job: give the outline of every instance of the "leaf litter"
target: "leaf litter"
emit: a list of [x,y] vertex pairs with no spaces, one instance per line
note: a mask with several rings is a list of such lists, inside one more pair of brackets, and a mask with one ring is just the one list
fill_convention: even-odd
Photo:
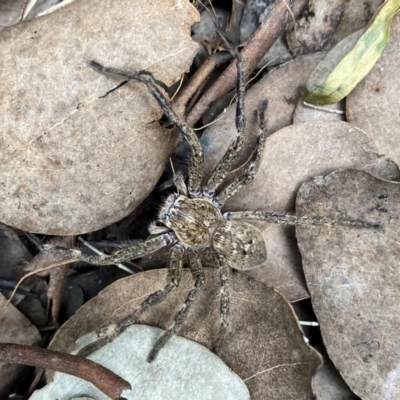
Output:
[[[312,398],[310,381],[315,369],[320,364],[320,356],[304,342],[303,336],[290,306],[284,298],[274,289],[252,279],[233,273],[231,283],[231,312],[230,325],[221,352],[221,358],[247,385],[252,399],[282,399],[297,396],[307,399]],[[164,286],[166,279],[166,270],[155,270],[137,274],[116,282],[102,291],[99,295],[87,303],[70,318],[57,333],[50,346],[51,350],[68,351],[74,348],[76,339],[109,324],[115,323],[127,316],[150,294]],[[195,341],[211,349],[218,334],[219,324],[219,272],[214,269],[205,269],[206,280],[187,318],[180,329],[179,336]],[[178,289],[173,292],[161,303],[150,308],[141,318],[141,323],[165,329],[171,324],[192,285],[192,278],[190,272],[185,270]]]
[[[117,338],[88,357],[113,371],[130,383],[132,388],[122,392],[124,398],[128,400],[149,400],[153,399],[174,400],[207,400],[211,399],[230,400],[250,400],[248,389],[242,380],[224,364],[222,360],[203,346],[178,336],[173,337],[164,350],[157,358],[157,363],[147,363],[146,358],[155,341],[162,331],[154,327],[139,325],[135,325],[130,327]],[[35,392],[30,400],[39,400],[45,398],[69,399],[83,393],[87,396],[97,400],[108,400],[109,398],[93,385],[79,378],[57,372],[51,383],[41,390]],[[93,333],[81,338],[78,343],[77,350],[97,339],[97,335]]]
[[[288,395],[294,393],[294,396],[298,397],[299,390],[298,387],[301,387],[304,392],[304,398],[312,398],[313,395],[309,385],[310,383],[310,377],[315,368],[319,364],[319,359],[315,358],[315,352],[314,356],[310,356],[311,353],[309,353],[310,358],[307,362],[307,372],[306,376],[303,376],[304,370],[304,365],[300,368],[301,373],[297,370],[298,374],[288,375],[288,369],[291,374],[293,361],[285,362],[282,363],[282,357],[285,358],[285,352],[286,350],[281,341],[272,349],[270,349],[264,353],[264,349],[258,351],[265,357],[263,358],[275,360],[277,364],[266,366],[266,367],[260,364],[260,369],[255,368],[246,375],[241,375],[237,370],[237,369],[241,371],[239,367],[234,369],[241,377],[245,376],[245,381],[254,393],[261,398],[269,397],[267,398],[287,399]],[[339,141],[342,147],[338,152],[342,151],[346,153],[348,149],[350,154],[354,150],[354,159],[354,163],[346,164],[347,160],[344,164],[340,164],[339,159],[337,164],[334,162],[331,169],[323,165],[323,163],[314,170],[312,174],[308,175],[305,173],[303,178],[295,182],[294,186],[297,186],[292,191],[284,194],[282,204],[294,204],[294,197],[297,189],[305,180],[309,179],[313,176],[321,174],[326,174],[337,168],[343,167],[346,168],[360,168],[364,167],[366,170],[371,171],[379,176],[386,177],[390,176],[394,178],[398,177],[398,171],[395,165],[389,160],[382,157],[377,159],[376,151],[370,140],[365,139],[365,135],[358,132],[356,136],[362,137],[361,144],[356,150],[356,139],[354,139],[354,144],[349,147],[347,150],[345,146],[350,144],[347,142],[348,138],[343,135],[344,139]],[[293,148],[293,152],[300,149],[304,145],[308,151],[304,151],[304,159],[310,161],[316,156],[317,148],[319,148],[319,144],[315,146],[311,139],[307,147],[307,128],[305,133],[304,129],[294,128],[287,128],[286,133],[276,132],[268,139],[272,143],[275,139],[277,143],[276,149],[284,154],[288,151],[290,156],[290,141],[287,139],[294,140],[293,136],[298,136],[298,144],[294,141]],[[275,324],[267,325],[268,325],[265,329],[264,336],[257,339],[255,349],[251,350],[251,346],[254,346],[251,341],[255,338],[248,332],[243,333],[243,338],[247,339],[240,343],[241,347],[238,345],[236,353],[236,358],[241,355],[245,358],[248,356],[248,352],[257,351],[259,345],[268,347],[269,343],[270,337],[275,338],[281,334],[281,330],[275,331]],[[181,302],[174,300],[172,298],[159,306],[160,310],[158,311],[152,311],[148,314],[154,313],[154,322],[152,322],[151,317],[145,316],[144,322],[153,325],[157,325],[165,328],[169,322],[164,320],[167,318],[173,318],[173,309],[178,309]],[[307,74],[305,73],[303,77],[300,78],[298,84],[293,84],[295,89],[292,96],[281,98],[279,99],[283,105],[285,101],[288,106],[288,110],[283,119],[288,122],[276,128],[275,131],[276,131],[285,126],[290,124],[292,119],[292,113],[298,97],[299,93],[297,89],[299,85],[307,80]],[[192,319],[187,321],[188,325],[192,321],[192,326],[190,327],[183,326],[183,336],[186,336],[185,328],[189,332],[188,337],[192,334],[192,338],[199,342],[198,338],[200,338],[200,342],[205,341],[203,342],[207,343],[207,337],[210,342],[213,331],[211,330],[217,328],[218,323],[214,321],[214,327],[212,328],[206,333],[202,331],[193,333],[193,329],[197,326],[198,320],[193,321],[197,317],[198,313],[196,312]],[[286,300],[280,297],[281,301],[270,302],[270,298],[266,297],[263,301],[263,297],[257,297],[259,295],[257,291],[254,295],[258,298],[253,301],[256,303],[261,299],[260,304],[264,305],[268,303],[268,307],[264,307],[263,312],[274,316],[274,307],[280,310],[281,305],[277,306],[278,303],[282,303],[282,307],[288,307]],[[96,317],[102,314],[103,310],[91,309],[91,313],[88,312],[81,322],[83,328],[88,331],[96,329]],[[145,287],[149,288],[157,282],[162,282],[163,277],[151,275],[157,273],[157,271],[149,272],[135,276],[137,277],[128,278],[127,281],[131,280],[134,281],[133,279],[141,276],[146,278],[140,278],[147,282]],[[291,166],[289,162],[280,161],[281,169],[286,169],[292,172],[297,171],[303,172],[303,159],[298,158],[300,161]],[[308,296],[308,293],[301,274],[301,270],[298,268],[297,278],[298,276],[298,283],[295,287],[295,290],[302,291],[303,295],[296,294],[297,299]],[[292,349],[292,353],[297,354],[299,350],[304,344],[300,339],[293,340],[299,334],[291,332],[284,334],[290,336],[290,341],[294,340],[295,342],[296,343]],[[133,290],[140,290],[140,286],[135,285],[131,288],[122,290],[123,294],[123,299],[120,304],[127,303],[132,297]],[[76,338],[82,334],[80,331],[79,335],[69,332],[67,327],[66,332],[66,338],[60,339],[62,343],[65,339],[69,345],[65,347],[65,351],[69,347]],[[109,311],[108,313],[104,312],[101,319],[106,324],[112,311],[107,309],[107,301],[101,301],[98,304],[99,307]],[[256,285],[253,280],[243,281],[244,288],[243,292],[247,295],[255,289],[254,285]],[[283,323],[286,327],[292,327],[295,322],[295,319],[292,312]],[[233,327],[238,327],[243,330],[243,322],[247,320],[247,315],[243,313],[244,314],[240,314],[241,320],[241,326],[235,321]],[[249,358],[244,360],[238,360],[250,369],[252,369],[248,366],[249,360],[257,359],[257,355],[250,354]],[[294,235],[290,234],[291,239],[285,241],[289,244],[287,246],[295,249]],[[265,378],[265,372],[275,374],[273,379],[269,382],[267,378],[267,387],[264,380]],[[255,106],[253,109],[248,106],[246,110],[250,113],[256,108],[260,99],[255,98],[254,101]],[[327,148],[327,152],[320,158],[330,160],[331,152]],[[281,80],[290,79],[292,75],[287,72],[287,74],[282,73]],[[325,125],[324,123],[317,123],[314,128],[317,130],[322,130]],[[128,103],[126,99],[124,99],[123,106],[121,103],[121,109],[126,109]],[[188,290],[189,286],[190,279],[188,275],[186,275],[186,287]],[[280,84],[280,80],[272,81],[271,79],[271,86]],[[217,277],[212,277],[207,280],[212,282],[210,283],[215,283],[214,279],[218,281]],[[328,228],[327,232],[330,232],[329,241],[335,235]],[[253,149],[252,145],[250,144],[247,150],[249,155]],[[274,138],[274,136],[278,137],[280,136],[284,139],[281,142]],[[355,161],[357,157],[361,158],[364,162],[359,163]],[[329,133],[332,129],[335,133],[337,128],[332,128],[329,124]],[[352,131],[351,136],[354,132],[354,128],[347,127],[348,131]],[[235,279],[243,280],[247,278],[235,278],[240,275],[234,274]],[[277,280],[281,286],[284,279],[281,278]],[[180,292],[175,294],[175,296],[184,296],[184,294]],[[122,59],[118,59],[118,66],[122,65]],[[252,119],[250,115],[248,119],[250,126],[252,123]],[[129,125],[133,121],[125,120],[125,123]],[[112,84],[108,88],[116,87],[117,83]],[[285,231],[280,235],[286,237],[288,236]],[[168,302],[176,301],[175,307]],[[299,69],[304,69],[307,63],[303,63],[301,68]],[[274,249],[269,249],[270,255],[273,254]],[[117,297],[121,295],[121,292],[113,294]],[[168,78],[161,78],[161,80],[165,80],[168,85]],[[321,134],[319,140],[324,139],[324,134]],[[263,314],[257,317],[259,319],[264,319]],[[393,382],[394,371],[391,375],[392,380],[389,384]],[[315,55],[315,57],[323,58],[323,55]],[[337,367],[340,368],[336,362],[335,358],[332,357]],[[270,114],[273,120],[274,113],[270,111]],[[214,304],[213,313],[218,307]],[[286,381],[287,376],[290,376],[290,382]],[[264,371],[261,377],[259,375],[259,371]],[[158,116],[154,116],[152,120],[157,120]],[[229,145],[229,140],[225,138],[225,142]],[[215,274],[215,271],[211,271],[207,274]],[[293,289],[289,289],[286,293],[291,293]],[[100,297],[101,300],[101,295],[91,301],[93,302]],[[126,283],[121,283],[120,290]],[[213,296],[217,297],[216,288]],[[198,303],[207,303],[204,301],[202,302],[200,298]],[[217,313],[214,316],[215,321],[217,321]],[[265,279],[265,275],[260,275],[263,280]],[[268,75],[274,76],[275,71]],[[311,129],[311,122],[310,125],[304,125]],[[267,322],[270,321],[266,315],[265,317]],[[313,292],[310,290],[312,298],[314,296]],[[310,71],[315,67],[315,63],[314,66],[310,67]],[[347,210],[343,209],[343,213],[346,214]],[[354,391],[358,393],[355,388],[351,385]],[[275,161],[269,160],[272,165]],[[263,285],[264,289],[262,290],[267,290],[265,285]],[[289,208],[283,211],[290,211],[290,208]],[[303,138],[304,144],[300,143]],[[293,295],[292,301],[296,299]],[[202,333],[206,338],[206,339],[203,339]],[[271,227],[268,231],[272,229],[276,227]],[[300,258],[297,258],[297,262],[299,262]],[[208,296],[208,292],[203,295]],[[270,397],[272,393],[275,397]],[[285,68],[287,66],[283,66],[281,69]],[[347,125],[343,123],[342,127]],[[261,188],[263,187],[263,183],[261,183]],[[293,184],[290,181],[289,179],[289,184]],[[139,301],[137,298],[134,302]],[[309,56],[311,60],[313,56]],[[105,85],[109,84],[105,81]],[[119,88],[116,92],[120,92]],[[107,96],[108,97],[114,93],[112,93]],[[229,128],[229,130],[234,129],[235,128]],[[284,137],[288,134],[288,138]],[[336,144],[336,140],[332,142]],[[320,172],[317,168],[321,168]],[[262,206],[266,206],[264,202]],[[257,310],[257,314],[261,311]],[[147,322],[147,318],[149,318],[149,322]],[[71,335],[70,339],[67,335]],[[227,355],[229,355],[229,351],[227,351]],[[210,149],[213,149],[210,144]],[[290,274],[288,279],[291,279]],[[92,323],[93,318],[95,323]],[[288,178],[290,178],[289,173],[288,174]],[[179,288],[186,288],[182,286]],[[279,267],[278,263],[275,264]],[[288,275],[284,278],[287,279]],[[217,299],[213,302],[216,303]],[[89,306],[90,302],[86,305]],[[258,337],[259,333],[255,336]],[[309,135],[312,139],[312,135]],[[301,137],[305,135],[305,138]],[[337,150],[335,146],[333,148]],[[294,209],[292,206],[292,212]],[[285,257],[281,258],[285,260]],[[258,282],[257,285],[261,285]],[[162,326],[163,322],[165,326]],[[250,375],[252,371],[253,375]],[[290,387],[286,385],[292,385]],[[390,386],[387,385],[386,388]],[[330,353],[328,348],[329,355]],[[335,136],[334,132],[333,136]],[[299,386],[295,385],[299,384]]]

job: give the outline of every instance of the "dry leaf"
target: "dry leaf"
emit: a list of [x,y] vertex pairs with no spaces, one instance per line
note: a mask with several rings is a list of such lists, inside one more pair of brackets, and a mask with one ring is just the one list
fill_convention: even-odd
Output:
[[[312,399],[310,380],[320,358],[304,341],[291,308],[281,295],[271,288],[249,278],[233,273],[231,279],[231,300],[230,325],[222,350],[222,360],[236,373],[241,377],[248,387],[253,400],[298,398]],[[78,337],[107,325],[110,318],[114,323],[130,314],[148,295],[164,286],[167,274],[166,270],[143,272],[118,281],[104,290],[95,298],[84,305],[57,333],[50,347],[55,350],[67,351],[74,346],[74,342]],[[206,281],[178,334],[211,348],[218,334],[219,326],[219,295],[220,291],[219,274],[217,270],[206,269]],[[142,324],[157,326],[164,329],[170,325],[193,284],[191,273],[185,269],[178,289],[170,295],[160,304],[152,307],[141,319]]]
[[173,145],[173,138],[156,123],[161,113],[154,100],[142,84],[134,83],[117,88],[120,82],[99,75],[87,67],[87,62],[94,59],[105,64],[130,71],[148,69],[168,85],[179,79],[180,75],[188,69],[197,50],[197,45],[190,39],[190,28],[198,19],[198,12],[186,1],[170,0],[159,3],[133,1],[121,3],[108,0],[81,0],[43,17],[2,30],[2,56],[0,62],[0,112],[3,117],[3,132],[1,145],[0,220],[24,230],[59,235],[68,235],[96,230],[121,219],[132,211],[152,189],[164,169],[164,164]]
[[0,0],[0,30],[9,26],[12,26],[20,21],[25,0]]
[[[27,318],[16,309],[13,305],[10,304],[1,309],[0,324],[0,342],[5,343],[14,343],[32,345],[39,344],[41,337],[35,326],[31,324]],[[0,398],[6,398],[9,388],[17,378],[25,369],[23,365],[5,363],[0,361],[0,374],[1,378],[0,383]],[[0,307],[5,304],[7,299],[0,293]]]
[[327,355],[325,350],[318,347],[318,350],[323,358],[323,364],[317,370],[312,380],[313,388],[315,393],[316,399],[321,400],[361,400],[349,388],[343,380],[343,379]]
[[0,257],[0,279],[5,280],[16,280],[15,267],[19,264],[23,264],[28,263],[32,256],[13,229],[1,224],[0,225],[0,250],[1,248]]
[[348,121],[364,130],[374,141],[380,153],[390,157],[400,166],[400,128],[400,116],[398,110],[400,87],[400,82],[398,78],[398,73],[400,61],[400,16],[396,16],[393,20],[391,31],[391,39],[385,51],[375,66],[365,79],[356,87],[346,100]]
[[304,54],[323,50],[328,50],[344,38],[357,30],[364,28],[371,19],[379,5],[384,1],[380,0],[319,0],[312,2],[308,12],[304,16],[298,23],[295,30],[288,34],[288,38],[289,48],[294,48],[293,52],[296,54]]
[[400,278],[398,264],[399,254],[398,237],[400,208],[399,204],[400,184],[377,179],[364,172],[355,170],[338,170],[324,178],[320,177],[304,185],[299,192],[296,205],[298,215],[317,214],[337,218],[355,219],[381,224],[381,229],[353,229],[349,227],[300,227],[296,229],[299,246],[303,257],[304,270],[314,309],[321,327],[322,336],[330,357],[351,389],[364,400],[391,400],[400,398],[400,376],[399,361],[400,347],[398,337],[400,326],[398,311]]

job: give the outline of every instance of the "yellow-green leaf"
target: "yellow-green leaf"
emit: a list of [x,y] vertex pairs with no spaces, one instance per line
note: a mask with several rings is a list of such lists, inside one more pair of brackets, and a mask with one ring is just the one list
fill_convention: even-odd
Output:
[[327,80],[305,96],[304,101],[312,104],[321,105],[333,104],[339,101],[349,94],[353,89],[368,73],[372,69],[384,50],[389,40],[390,34],[390,28],[393,17],[400,9],[400,0],[387,0],[380,8],[372,20],[364,33],[353,48],[342,60],[328,77]]

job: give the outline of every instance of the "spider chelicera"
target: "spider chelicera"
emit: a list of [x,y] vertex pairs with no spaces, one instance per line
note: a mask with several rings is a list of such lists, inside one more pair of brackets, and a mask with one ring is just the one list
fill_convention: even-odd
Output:
[[236,116],[237,137],[215,169],[206,183],[202,185],[204,165],[203,149],[195,133],[173,110],[169,102],[150,73],[146,71],[131,74],[112,68],[106,68],[93,61],[89,65],[98,72],[128,81],[134,80],[145,84],[168,118],[183,134],[192,151],[186,180],[181,173],[175,174],[174,181],[177,191],[166,199],[160,210],[157,223],[149,226],[150,237],[145,241],[127,245],[109,255],[88,255],[80,249],[69,249],[47,244],[40,245],[40,249],[95,265],[109,265],[139,258],[156,251],[165,246],[170,248],[167,284],[164,288],[152,294],[136,309],[132,315],[115,326],[114,330],[101,337],[97,341],[81,350],[79,355],[87,355],[114,338],[132,324],[137,323],[141,314],[152,305],[161,301],[175,288],[179,285],[184,260],[187,260],[193,276],[194,283],[187,296],[173,323],[156,342],[148,358],[151,362],[166,342],[176,331],[184,319],[204,280],[202,265],[204,261],[219,268],[221,284],[220,319],[220,332],[215,344],[217,354],[228,324],[229,304],[229,282],[230,268],[241,270],[250,269],[264,262],[267,257],[265,245],[261,232],[246,220],[260,220],[272,223],[296,225],[345,225],[357,227],[370,227],[374,225],[362,221],[338,220],[322,217],[299,217],[291,215],[259,211],[243,211],[220,213],[223,204],[253,180],[259,167],[265,140],[264,112],[267,105],[266,101],[262,102],[256,113],[259,123],[259,132],[255,150],[249,161],[240,169],[240,173],[228,184],[224,186],[224,181],[242,152],[245,132],[244,101],[245,87],[244,62],[237,50],[221,35],[222,40],[237,60],[237,93]]

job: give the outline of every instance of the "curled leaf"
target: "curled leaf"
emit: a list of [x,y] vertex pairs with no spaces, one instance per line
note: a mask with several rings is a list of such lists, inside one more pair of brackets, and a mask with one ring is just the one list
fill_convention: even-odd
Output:
[[349,94],[354,88],[368,73],[372,69],[384,50],[389,40],[391,23],[394,16],[400,9],[400,0],[388,0],[378,11],[368,28],[358,41],[354,47],[342,60],[334,70],[328,77],[325,82],[317,87],[304,98],[305,101],[312,104],[321,105],[333,104],[341,100]]

